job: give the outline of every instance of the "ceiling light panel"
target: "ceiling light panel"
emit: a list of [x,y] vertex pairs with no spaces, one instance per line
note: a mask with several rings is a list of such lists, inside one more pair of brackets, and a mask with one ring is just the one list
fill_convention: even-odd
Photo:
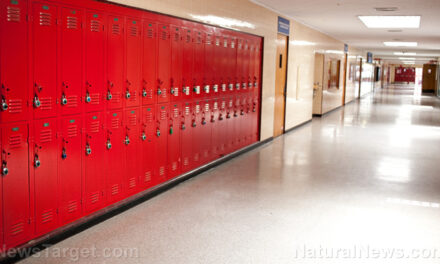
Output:
[[414,56],[417,54],[414,52],[394,52],[394,55],[401,56]]
[[385,47],[386,46],[395,47],[415,47],[419,44],[416,42],[408,42],[392,41],[394,42],[388,41],[390,42],[384,42]]
[[358,16],[359,19],[364,23],[366,27],[371,28],[420,28],[420,16]]

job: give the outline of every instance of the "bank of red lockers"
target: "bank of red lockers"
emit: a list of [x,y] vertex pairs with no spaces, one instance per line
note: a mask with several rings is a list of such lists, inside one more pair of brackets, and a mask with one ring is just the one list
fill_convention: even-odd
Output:
[[145,11],[89,0],[57,1],[0,0],[0,80],[1,84],[0,141],[1,154],[0,207],[0,242],[2,250],[14,247],[41,236],[128,197],[164,182],[259,140],[259,126],[262,38],[256,36]]

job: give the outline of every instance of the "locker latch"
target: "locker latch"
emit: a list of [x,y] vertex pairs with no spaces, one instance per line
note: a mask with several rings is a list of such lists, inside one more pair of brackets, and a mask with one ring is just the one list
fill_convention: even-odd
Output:
[[2,106],[1,107],[2,111],[4,111],[8,110],[8,104],[6,102],[5,98],[2,98]]
[[40,162],[39,158],[37,154],[35,154],[34,159],[34,164],[35,168],[37,168],[41,166],[41,160]]
[[247,85],[246,83],[242,83],[242,88],[245,89],[246,89]]
[[62,105],[66,105],[67,103],[67,99],[64,93],[63,93],[61,97],[61,103]]
[[196,94],[200,94],[200,86],[195,86],[194,85],[193,90]]
[[108,139],[106,143],[106,147],[109,151],[112,147],[112,144],[110,139]]
[[185,124],[183,122],[181,125],[181,130],[185,130],[186,128]]
[[173,126],[170,126],[169,132],[171,136],[173,133]]
[[112,94],[110,90],[108,90],[107,95],[107,100],[112,100]]
[[210,91],[210,86],[209,85],[205,85],[204,88],[205,93],[209,93]]
[[231,82],[228,86],[230,91],[234,90],[233,89],[233,85]]
[[66,149],[63,147],[61,156],[63,160],[67,158],[67,156]]
[[244,115],[244,111],[242,110],[241,109],[240,115]]
[[147,137],[146,136],[145,132],[143,132],[141,136],[142,141],[145,141]]
[[7,163],[4,161],[2,164],[2,175],[5,176],[9,174],[9,171],[7,167]]
[[89,92],[86,92],[85,102],[88,103],[92,102],[91,101],[91,98]]
[[130,140],[128,135],[126,135],[124,142],[125,145],[129,145],[130,144]]
[[222,91],[225,92],[226,90],[226,84],[222,84]]
[[39,108],[41,105],[41,103],[37,95],[35,93],[34,101],[33,99],[33,104],[35,108]]
[[219,118],[220,121],[223,120],[223,115],[221,114],[220,113]]
[[129,90],[127,88],[125,95],[126,99],[130,99],[131,95]]
[[249,89],[250,88],[252,88],[252,83],[250,81],[248,84]]
[[211,119],[211,123],[214,123],[215,122],[215,118],[212,114]]
[[142,95],[143,97],[147,97],[147,91],[144,89],[143,88]]
[[206,125],[206,121],[205,118],[202,118],[202,125]]
[[237,82],[235,86],[238,91],[240,88],[240,84],[238,83]]
[[160,137],[161,134],[159,129],[157,129],[156,132],[156,136],[159,137]]
[[218,85],[216,84],[214,85],[213,86],[213,90],[216,94],[218,91]]
[[231,118],[231,116],[229,112],[226,117],[227,119]]
[[197,121],[193,120],[192,125],[192,127],[196,127],[196,122]]
[[175,92],[175,88],[171,88],[170,91],[170,92],[173,96]]
[[254,82],[254,87],[257,87],[258,83],[257,85],[257,82]]
[[86,144],[86,149],[85,147],[86,153],[86,155],[91,155],[92,151],[92,150],[89,144]]
[[182,89],[182,93],[187,94],[187,87],[183,87]]
[[232,116],[237,117],[238,115],[236,111],[235,111],[234,110],[234,115]]
[[162,93],[161,89],[159,88],[158,87],[157,94],[157,95],[161,95]]

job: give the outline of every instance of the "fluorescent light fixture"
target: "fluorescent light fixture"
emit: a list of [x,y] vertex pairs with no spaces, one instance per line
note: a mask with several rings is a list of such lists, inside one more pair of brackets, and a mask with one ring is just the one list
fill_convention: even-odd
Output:
[[255,25],[251,23],[231,18],[215,16],[216,15],[198,15],[190,14],[191,17],[195,19],[206,23],[219,25],[220,26],[228,28],[239,27],[255,29]]
[[394,52],[394,55],[401,56],[414,56],[417,54],[414,52]]
[[400,60],[407,61],[412,60],[416,60],[416,58],[408,57],[399,57]]
[[420,28],[420,16],[358,16],[359,19],[364,23],[366,27],[371,28]]
[[385,46],[396,47],[415,47],[419,44],[416,42],[409,42],[393,41],[389,41],[387,42],[383,42]]
[[339,50],[326,50],[325,53],[330,54],[344,54],[344,52]]
[[292,43],[291,44],[295,46],[315,46],[316,44],[316,43],[303,40],[294,40],[290,42]]
[[408,65],[413,65],[416,63],[413,61],[404,61],[401,63]]

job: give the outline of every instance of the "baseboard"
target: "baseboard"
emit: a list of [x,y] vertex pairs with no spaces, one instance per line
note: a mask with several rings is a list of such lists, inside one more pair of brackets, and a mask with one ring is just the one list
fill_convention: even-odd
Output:
[[226,162],[236,157],[272,141],[273,137],[270,138],[260,141],[221,157],[213,161],[161,184],[136,194],[100,210],[90,215],[81,218],[71,224],[59,228],[43,236],[16,247],[15,252],[21,249],[26,249],[26,252],[30,252],[30,254],[23,256],[10,257],[5,253],[0,253],[0,263],[14,263],[30,256],[38,252],[56,244],[66,239],[106,220],[148,200],[153,197],[170,189],[181,183],[198,175],[210,169]]
[[289,133],[300,128],[301,127],[305,126],[307,124],[312,122],[312,119],[308,120],[297,125],[284,131],[285,134]]

